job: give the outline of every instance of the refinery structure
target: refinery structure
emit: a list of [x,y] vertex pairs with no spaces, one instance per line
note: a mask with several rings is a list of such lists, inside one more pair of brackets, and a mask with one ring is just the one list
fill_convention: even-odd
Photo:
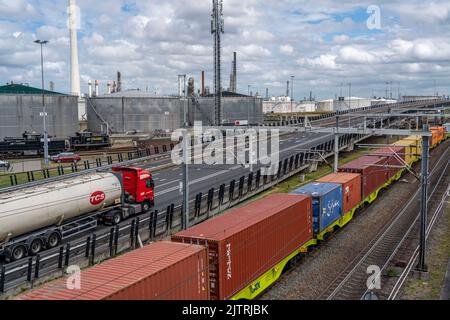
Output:
[[[253,85],[244,85],[247,51],[234,44],[224,47],[224,37],[228,30],[224,0],[212,0],[211,15],[206,16],[210,41],[211,65],[187,74],[181,66],[171,77],[171,92],[158,93],[148,88],[133,88],[126,63],[117,63],[107,77],[85,76],[84,63],[79,57],[78,31],[82,25],[77,0],[67,0],[69,88],[65,94],[45,77],[47,40],[35,40],[41,49],[40,85],[10,82],[0,88],[0,300],[228,300],[255,301],[252,310],[265,300],[393,300],[450,299],[450,254],[436,254],[445,250],[450,227],[445,223],[450,217],[450,97],[443,94],[429,94],[391,95],[363,97],[357,96],[354,83],[349,83],[349,95],[341,93],[322,100],[310,89],[303,99],[298,98],[307,88],[293,88],[299,74],[280,84],[285,91],[280,95],[269,95],[269,84],[260,79]],[[433,296],[415,289],[433,287]],[[132,12],[136,7],[126,5],[122,10]],[[264,96],[256,88],[266,88]],[[230,34],[235,28],[231,19]]]

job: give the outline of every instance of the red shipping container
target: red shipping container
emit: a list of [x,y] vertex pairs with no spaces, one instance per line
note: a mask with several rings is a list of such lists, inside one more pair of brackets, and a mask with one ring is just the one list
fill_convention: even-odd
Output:
[[210,288],[212,300],[223,300],[230,299],[249,285],[255,280],[313,238],[312,221],[312,201],[309,196],[281,194],[274,194],[245,206],[176,234],[172,237],[173,241],[202,244],[207,245],[209,249],[210,267]]
[[67,279],[59,279],[29,293],[19,296],[18,300],[209,300],[208,275],[208,260],[206,248],[202,246],[182,244],[164,241],[152,244],[108,261],[81,272],[80,277],[80,289],[71,290],[67,289]]
[[[377,150],[372,153],[376,155],[388,157],[388,165],[392,167],[389,170],[389,179],[396,175],[403,167],[405,167],[406,161],[405,163],[406,156],[405,154],[407,149],[403,146],[393,146],[391,147],[385,147]],[[399,156],[401,159],[400,161]]]
[[370,156],[363,156],[358,159],[347,164],[339,168],[339,172],[356,173],[361,174],[362,182],[362,199],[365,199],[383,185],[390,179],[390,174],[389,170],[384,167],[388,165],[388,157]]
[[356,173],[332,173],[316,181],[318,182],[325,183],[332,183],[341,184],[343,189],[343,214],[345,214],[357,206],[362,200],[362,182],[361,175]]

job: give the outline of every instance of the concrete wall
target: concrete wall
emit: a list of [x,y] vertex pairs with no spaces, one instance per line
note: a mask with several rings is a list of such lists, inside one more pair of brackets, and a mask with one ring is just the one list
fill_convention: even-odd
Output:
[[[222,97],[223,111],[223,117],[224,123],[233,123],[237,120],[247,120],[252,124],[259,124],[263,122],[263,113],[262,100],[261,98],[247,97]],[[190,101],[189,108],[189,121],[192,125],[194,121],[202,121],[203,125],[208,126],[214,124],[215,115],[214,98],[197,98],[195,104]]]
[[86,99],[89,130],[95,132],[102,132],[102,121],[100,117],[109,124],[109,126],[113,133],[122,133],[135,130],[140,133],[150,133],[156,130],[172,131],[182,126],[183,111],[187,103],[178,98],[162,97],[98,97],[96,98]]
[[[0,139],[7,137],[20,137],[26,131],[30,132],[43,133],[43,120],[40,114],[43,110],[42,105],[42,96],[38,95],[7,95],[0,95]],[[78,131],[78,112],[77,97],[70,96],[46,95],[45,100],[47,111],[47,131],[49,135],[60,138],[72,136]]]

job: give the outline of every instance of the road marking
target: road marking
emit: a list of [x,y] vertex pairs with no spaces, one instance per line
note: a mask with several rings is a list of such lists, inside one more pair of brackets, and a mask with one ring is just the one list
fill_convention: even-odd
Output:
[[[194,180],[189,183],[189,185],[192,185],[209,179],[223,174],[229,173],[229,172],[238,168],[242,168],[242,166],[237,166],[233,167],[228,170],[223,170],[207,176]],[[156,192],[155,196],[160,196],[171,192],[174,191],[179,190],[179,189],[178,185],[177,187],[173,187],[164,191],[160,192]],[[172,181],[171,183],[177,182],[179,181]],[[170,183],[166,183],[169,184],[171,184]],[[161,184],[160,188],[162,186]]]

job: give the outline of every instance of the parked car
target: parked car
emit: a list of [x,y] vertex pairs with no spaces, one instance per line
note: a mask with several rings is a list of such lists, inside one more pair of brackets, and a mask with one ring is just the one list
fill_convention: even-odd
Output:
[[77,162],[81,161],[81,157],[77,154],[73,153],[60,153],[60,154],[50,157],[51,161],[58,163],[62,163]]

